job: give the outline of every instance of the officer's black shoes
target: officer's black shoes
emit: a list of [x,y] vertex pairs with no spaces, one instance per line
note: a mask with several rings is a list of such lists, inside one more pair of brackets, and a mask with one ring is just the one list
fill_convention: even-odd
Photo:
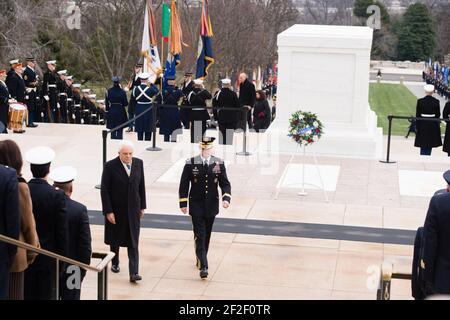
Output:
[[134,275],[130,275],[130,282],[132,283],[136,283],[137,281],[141,281],[142,279],[142,277],[141,276],[137,274],[132,274]]
[[25,130],[21,130],[23,129],[19,130],[13,130],[13,133],[20,134],[26,133],[25,132]]
[[33,123],[34,124],[30,124],[26,126],[30,128],[34,128],[38,127],[38,125]]
[[201,268],[200,274],[200,278],[202,279],[206,279],[208,276],[208,270],[207,268],[203,268],[202,270]]
[[111,268],[111,271],[114,273],[119,273],[120,271],[120,269],[119,265],[115,265],[113,264]]

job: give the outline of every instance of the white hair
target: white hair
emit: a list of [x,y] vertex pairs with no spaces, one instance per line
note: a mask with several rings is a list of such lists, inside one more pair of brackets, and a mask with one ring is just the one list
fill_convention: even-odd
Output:
[[134,144],[130,141],[126,140],[122,140],[119,144],[119,147],[118,152],[121,152],[124,147],[130,147],[134,152]]

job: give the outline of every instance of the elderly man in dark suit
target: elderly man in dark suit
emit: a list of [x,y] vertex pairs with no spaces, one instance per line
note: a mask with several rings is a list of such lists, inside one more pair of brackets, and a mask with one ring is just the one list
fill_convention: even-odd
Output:
[[255,104],[256,100],[256,90],[255,85],[248,80],[247,74],[243,73],[239,77],[240,84],[239,93],[239,100],[241,107],[246,108],[247,110],[246,118],[242,118],[242,122],[240,128],[245,131],[246,127],[245,121],[247,121],[249,129],[253,128],[252,114],[252,110]]
[[101,185],[101,193],[103,212],[105,216],[105,244],[110,245],[111,249],[116,255],[112,262],[112,272],[116,273],[120,272],[119,261],[119,247],[128,247],[129,268],[130,282],[135,282],[143,279],[139,274],[139,251],[138,251],[140,228],[140,220],[143,218],[146,207],[146,197],[143,161],[133,157],[134,148],[132,143],[128,141],[123,141],[120,145],[119,156],[105,164]]
[[[17,240],[19,239],[20,218],[19,207],[19,196],[17,175],[16,171],[0,164],[0,234]],[[17,248],[0,241],[0,300],[6,299],[9,292],[8,280],[9,282],[9,270],[12,262],[16,254]]]
[[[65,195],[68,225],[68,258],[90,265],[92,252],[91,241],[91,236],[89,218],[86,206],[70,198],[73,192],[73,182],[76,178],[77,172],[73,167],[67,166],[57,168],[51,172],[50,177],[54,182],[54,187],[64,191]],[[81,283],[86,274],[86,270],[82,269],[81,270],[74,266],[68,265],[65,272],[60,279],[60,296],[61,300],[80,300],[81,294]]]

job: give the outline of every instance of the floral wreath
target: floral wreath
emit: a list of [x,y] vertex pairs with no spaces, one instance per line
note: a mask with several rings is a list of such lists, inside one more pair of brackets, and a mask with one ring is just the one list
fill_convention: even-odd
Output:
[[291,116],[289,128],[289,132],[288,136],[301,146],[307,146],[318,141],[322,137],[323,133],[323,126],[320,120],[318,120],[317,115],[311,112],[295,111]]

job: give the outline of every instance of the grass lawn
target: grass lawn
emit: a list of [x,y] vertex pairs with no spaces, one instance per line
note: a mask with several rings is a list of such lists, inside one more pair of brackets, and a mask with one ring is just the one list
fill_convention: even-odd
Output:
[[[409,91],[408,88],[400,84],[385,84],[371,83],[370,88],[369,99],[371,108],[378,115],[378,126],[383,128],[384,135],[388,134],[388,123],[387,115],[410,116],[415,116],[417,99],[414,94]],[[407,120],[395,119],[393,121],[393,125],[392,129],[393,135],[406,135],[410,124]]]

